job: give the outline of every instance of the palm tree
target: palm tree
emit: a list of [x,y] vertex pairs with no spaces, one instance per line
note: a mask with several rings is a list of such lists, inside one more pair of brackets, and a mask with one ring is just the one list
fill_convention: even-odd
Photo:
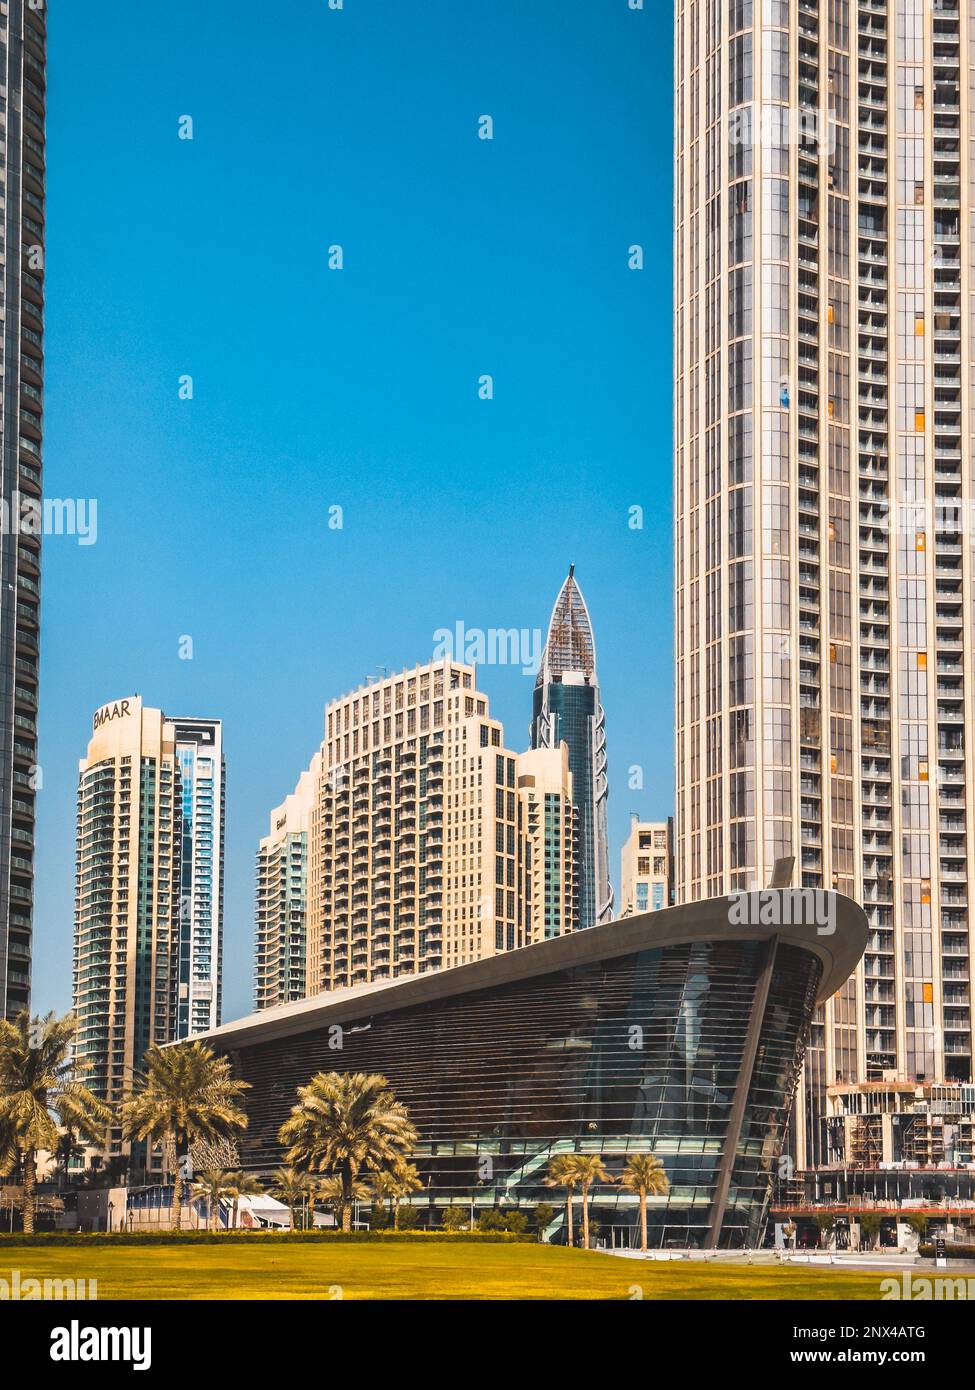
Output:
[[108,1106],[93,1095],[83,1081],[91,1066],[73,1054],[72,1042],[78,1024],[71,1013],[60,1018],[53,1013],[32,1020],[25,1009],[12,1021],[0,1021],[0,1127],[7,1136],[5,1150],[7,1162],[11,1143],[21,1152],[23,1174],[23,1222],[25,1234],[34,1232],[37,1157],[39,1150],[56,1151],[60,1128],[99,1144],[112,1114]]
[[301,1228],[301,1221],[298,1215],[302,1210],[305,1202],[315,1187],[314,1179],[306,1172],[292,1166],[278,1168],[274,1175],[274,1183],[270,1190],[272,1195],[285,1204],[290,1210],[293,1230]]
[[128,1174],[130,1166],[130,1159],[127,1155],[118,1154],[110,1156],[107,1162],[103,1164],[103,1172],[105,1177],[112,1185],[123,1185]]
[[0,1119],[0,1177],[7,1177],[16,1169],[19,1155],[13,1128],[9,1121]]
[[423,1188],[423,1182],[415,1165],[405,1162],[401,1162],[394,1165],[389,1174],[393,1205],[394,1229],[399,1229],[400,1204],[402,1199]]
[[247,1126],[247,1117],[236,1101],[249,1084],[233,1078],[228,1058],[217,1055],[202,1041],[164,1048],[152,1043],[145,1054],[143,1070],[137,1074],[135,1088],[121,1106],[122,1130],[128,1138],[162,1145],[167,1170],[174,1182],[171,1217],[175,1230],[181,1226],[182,1184],[179,1161],[194,1140],[215,1141]]
[[[867,1249],[875,1248],[874,1244],[881,1232],[882,1226],[882,1217],[880,1212],[869,1210],[864,1210],[859,1215],[859,1222],[861,1242],[867,1240]],[[795,1224],[791,1220],[789,1224],[792,1228],[792,1240],[795,1236]]]
[[243,1196],[255,1196],[263,1194],[264,1189],[262,1183],[255,1177],[240,1170],[233,1170],[227,1173],[230,1180],[227,1190],[232,1199],[232,1207],[230,1229],[237,1229],[239,1207],[239,1199]]
[[582,1200],[583,1224],[583,1245],[586,1250],[590,1249],[589,1230],[589,1193],[593,1182],[608,1183],[614,1181],[606,1170],[600,1154],[578,1154],[572,1155]]
[[555,1155],[549,1162],[547,1168],[547,1175],[544,1180],[545,1185],[556,1188],[562,1187],[566,1188],[566,1216],[567,1246],[572,1247],[574,1243],[573,1222],[573,1194],[579,1180],[574,1154]]
[[230,1195],[233,1189],[235,1174],[226,1170],[218,1169],[211,1169],[200,1173],[192,1183],[191,1192],[193,1197],[207,1200],[207,1230],[213,1229],[219,1210],[220,1199],[225,1195]]
[[66,1130],[59,1138],[56,1146],[55,1155],[58,1165],[62,1171],[62,1186],[66,1186],[68,1182],[71,1160],[84,1158],[84,1146],[78,1143],[76,1137],[70,1130]]
[[639,1196],[641,1240],[641,1251],[646,1252],[648,1248],[647,1223],[647,1200],[649,1195],[660,1196],[666,1195],[669,1190],[669,1183],[662,1161],[652,1153],[638,1153],[630,1156],[627,1160],[620,1180],[623,1187]]
[[338,1174],[343,1182],[342,1229],[350,1230],[354,1182],[364,1173],[395,1165],[412,1151],[418,1137],[404,1106],[396,1100],[385,1077],[377,1074],[317,1073],[308,1084],[298,1089],[299,1100],[280,1132],[280,1141],[287,1146],[287,1162],[320,1172]]
[[[346,1199],[343,1181],[340,1175],[333,1175],[323,1179],[317,1184],[316,1193],[323,1203],[333,1208],[340,1226],[345,1230],[345,1207]],[[373,1190],[372,1186],[356,1178],[352,1183],[351,1200],[364,1202],[369,1200]]]
[[370,1173],[369,1180],[373,1204],[377,1208],[385,1207],[387,1200],[389,1205],[389,1217],[393,1218],[396,1181],[392,1170],[380,1169]]

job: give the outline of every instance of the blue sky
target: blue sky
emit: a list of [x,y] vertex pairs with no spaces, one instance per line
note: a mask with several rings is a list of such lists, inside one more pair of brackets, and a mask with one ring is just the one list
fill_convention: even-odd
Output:
[[[185,6],[57,5],[49,19],[46,493],[98,499],[98,542],[45,541],[34,1007],[70,1005],[76,776],[96,706],[132,692],[169,713],[222,717],[228,761],[224,1017],[251,1008],[254,852],[270,811],[292,788],[321,737],[323,705],[380,669],[429,660],[438,627],[544,627],[568,563],[573,560],[594,621],[607,724],[613,877],[631,810],[652,819],[672,811],[671,306],[671,10],[659,0],[636,12],[623,0],[351,0],[338,12],[322,1],[217,0]],[[479,680],[514,749],[526,747],[533,681],[514,666],[484,666]],[[627,247],[645,247],[643,272],[628,269]],[[328,246],[343,246],[344,269],[328,270]],[[493,117],[494,140],[478,139],[478,117]],[[480,375],[494,377],[494,399],[478,399]],[[630,766],[644,768],[643,791],[627,788]],[[193,400],[178,398],[181,375],[193,375]],[[644,507],[644,530],[629,528],[630,507]],[[193,141],[177,138],[183,115],[193,117]],[[181,636],[193,637],[193,660],[180,660]],[[332,506],[343,508],[343,529],[328,528]]]

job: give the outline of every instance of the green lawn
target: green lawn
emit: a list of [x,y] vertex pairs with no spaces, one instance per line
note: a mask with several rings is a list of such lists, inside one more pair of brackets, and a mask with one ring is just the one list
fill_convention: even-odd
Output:
[[163,1246],[151,1250],[138,1246],[87,1245],[80,1237],[78,1247],[10,1248],[0,1253],[0,1278],[7,1279],[15,1268],[22,1278],[97,1279],[99,1299],[389,1299],[627,1299],[642,1296],[646,1299],[878,1299],[884,1271],[872,1273],[806,1268],[677,1262],[653,1263],[542,1245],[477,1245],[473,1243],[349,1244],[270,1247],[239,1245]]

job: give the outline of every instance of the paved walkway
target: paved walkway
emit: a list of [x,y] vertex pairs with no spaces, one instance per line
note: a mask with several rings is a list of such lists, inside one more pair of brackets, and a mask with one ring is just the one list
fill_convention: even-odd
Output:
[[[606,1250],[610,1254],[626,1258],[662,1261],[681,1260],[762,1265],[786,1264],[857,1269],[902,1269],[930,1263],[922,1260],[916,1253],[887,1250],[874,1252],[828,1251],[782,1251],[766,1249],[755,1251],[729,1250],[706,1251],[698,1249],[682,1250],[650,1250],[645,1254],[639,1250],[627,1249]],[[969,1267],[961,1261],[950,1261],[952,1268]]]

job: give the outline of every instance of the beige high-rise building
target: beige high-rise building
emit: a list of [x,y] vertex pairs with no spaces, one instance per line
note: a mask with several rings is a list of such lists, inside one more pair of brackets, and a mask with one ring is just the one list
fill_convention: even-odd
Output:
[[677,870],[679,896],[685,900],[768,883],[775,859],[795,855],[801,886],[835,888],[863,903],[874,931],[859,971],[818,1016],[807,1051],[796,1155],[800,1163],[828,1161],[826,1085],[891,1078],[965,1082],[972,1077],[969,920],[975,764],[965,729],[973,714],[972,453],[973,127],[973,6],[953,0],[733,0],[728,4],[676,0],[675,371]]
[[[89,1083],[96,1096],[115,1104],[128,1092],[150,1042],[162,1044],[218,1024],[222,911],[223,808],[224,775],[219,720],[171,719],[134,696],[107,704],[96,711],[86,757],[79,764],[73,990],[73,1008],[78,1020],[77,1050],[91,1065]],[[125,1152],[119,1129],[111,1130],[108,1153]]]
[[329,704],[309,840],[308,929],[308,993],[312,993],[450,966],[521,946],[526,938],[524,838],[516,782],[516,755],[504,747],[502,726],[490,717],[486,696],[477,690],[475,668],[446,659],[379,680]]
[[[158,709],[145,708],[138,696],[107,704],[95,713],[87,755],[79,764],[73,1007],[78,1019],[77,1050],[93,1066],[87,1082],[96,1095],[113,1104],[122,1099],[150,1042],[166,1043],[174,1037],[180,909],[180,839],[178,825],[178,777],[174,729]],[[114,1129],[110,1151],[121,1152],[121,1133]]]
[[663,822],[642,822],[633,816],[630,834],[621,852],[621,917],[662,909],[673,902],[673,822],[669,819]]
[[519,755],[516,761],[518,793],[522,806],[522,825],[527,840],[526,869],[529,921],[527,941],[539,941],[578,929],[580,908],[578,875],[579,835],[578,814],[573,803],[573,788],[568,745],[563,741],[558,747],[533,749]]
[[307,991],[307,913],[308,845],[312,810],[319,787],[320,754],[316,754],[309,769],[301,775],[295,791],[271,813],[269,832],[260,842],[257,858],[255,1008],[262,1009],[304,998]]

